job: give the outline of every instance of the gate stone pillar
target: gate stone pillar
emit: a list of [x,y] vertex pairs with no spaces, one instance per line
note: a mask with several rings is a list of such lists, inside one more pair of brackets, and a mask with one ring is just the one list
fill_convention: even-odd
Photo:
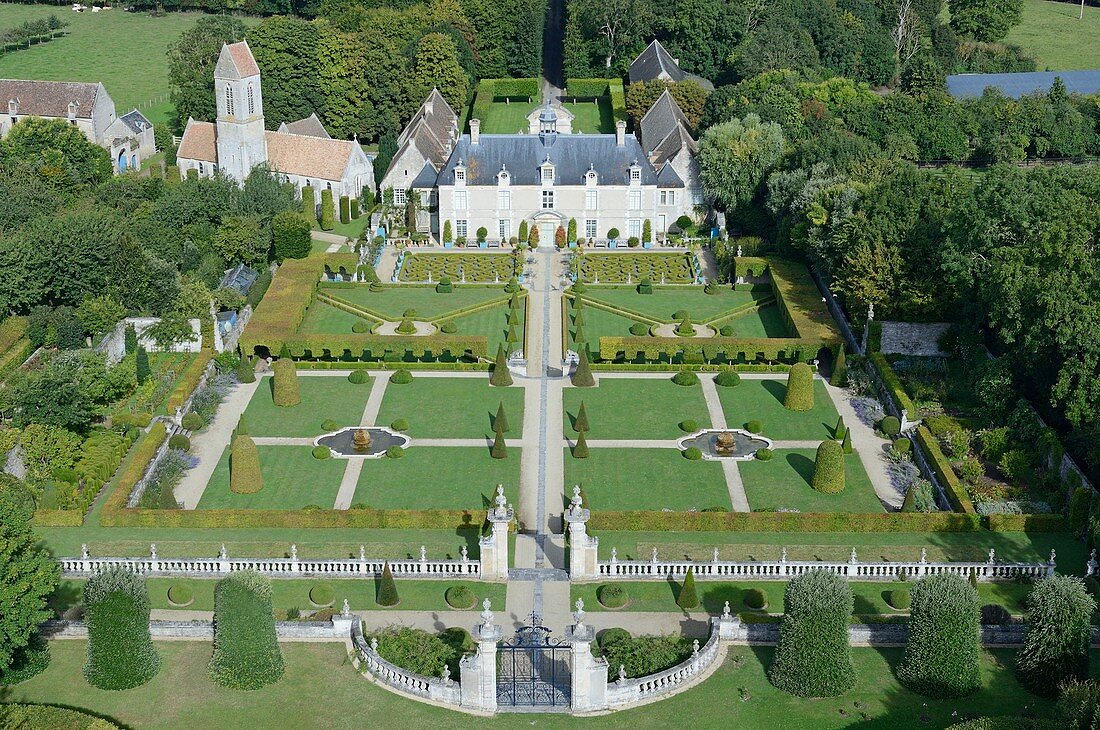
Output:
[[570,627],[567,638],[571,646],[572,671],[571,678],[571,708],[573,712],[588,712],[606,709],[607,703],[608,664],[606,659],[593,657],[591,650],[591,644],[595,637],[595,629],[584,624],[583,600],[577,599],[574,615],[575,624]]
[[491,525],[491,536],[481,538],[479,543],[482,578],[488,580],[502,580],[507,578],[509,558],[508,553],[508,535],[509,527],[514,517],[514,509],[506,501],[503,485],[498,485],[495,508],[489,509],[487,517]]
[[494,713],[497,708],[497,646],[502,634],[501,627],[493,623],[494,616],[489,599],[485,599],[481,615],[482,623],[475,629],[473,637],[477,644],[476,654],[463,657],[460,661],[460,674],[461,702],[463,706]]
[[569,543],[570,563],[569,574],[571,580],[598,579],[598,538],[587,535],[586,524],[590,517],[590,510],[582,507],[579,485],[573,488],[573,496],[570,506],[566,511],[564,517],[569,529]]

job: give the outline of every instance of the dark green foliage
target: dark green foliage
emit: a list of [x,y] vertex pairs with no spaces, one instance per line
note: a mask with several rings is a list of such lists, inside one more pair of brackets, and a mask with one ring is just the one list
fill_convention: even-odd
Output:
[[[893,443],[892,447],[895,452],[899,454],[906,454],[910,451],[911,443],[909,439],[903,437],[895,440]],[[848,435],[846,431],[844,435]]]
[[348,374],[348,379],[350,383],[359,385],[368,383],[370,379],[368,373],[362,369],[357,369]]
[[331,231],[334,227],[334,207],[333,194],[331,190],[326,188],[321,193],[321,206],[319,224],[322,231]]
[[845,432],[842,444],[842,450],[844,454],[850,454],[854,451],[851,438],[851,430],[849,427]]
[[600,635],[599,644],[601,651],[608,662],[611,676],[617,676],[619,666],[623,667],[627,677],[642,677],[671,668],[684,661],[691,655],[692,645],[685,636],[643,636],[634,638],[623,629],[607,629]]
[[1057,702],[1057,711],[1062,723],[1058,728],[1066,728],[1072,730],[1090,730],[1097,727],[1097,720],[1100,716],[1100,683],[1091,679],[1084,681],[1070,679],[1063,682],[1059,687],[1060,696]]
[[578,411],[573,426],[574,431],[581,432],[586,432],[590,430],[589,418],[588,418],[584,401],[582,400],[579,405]]
[[437,284],[435,288],[437,293],[447,294],[449,293],[453,293],[454,289],[453,283],[447,278],[442,278]]
[[507,365],[507,359],[503,345],[499,345],[494,365],[490,377],[490,384],[499,387],[507,387],[513,385],[513,379]]
[[232,492],[239,494],[250,494],[258,492],[263,489],[263,479],[259,461],[258,450],[252,438],[246,435],[238,435],[232,440],[230,460],[230,488]]
[[211,681],[220,686],[245,690],[258,689],[278,681],[283,675],[285,668],[277,638],[273,615],[270,581],[253,571],[239,571],[221,580],[215,586],[214,649],[208,668]]
[[848,371],[844,347],[840,346],[835,362],[834,360],[832,373],[830,377],[830,384],[837,387],[846,387],[848,379]]
[[900,589],[896,589],[885,592],[884,597],[888,605],[895,609],[903,611],[908,610],[911,606],[911,595],[908,590]]
[[843,416],[839,416],[833,430],[834,438],[838,440],[843,439],[843,438],[847,431],[843,418]]
[[124,335],[124,347],[126,355],[136,352],[138,345],[138,341],[135,329],[131,323],[125,326]]
[[443,323],[440,327],[440,331],[444,334],[455,334],[458,330],[457,325],[453,321],[449,321]]
[[909,636],[903,660],[897,671],[899,681],[913,692],[935,698],[954,698],[968,696],[981,686],[980,665],[980,610],[976,591],[961,577],[953,575],[935,575],[922,578],[913,586]]
[[184,451],[190,451],[191,443],[189,438],[183,434],[174,434],[169,440],[169,448]]
[[339,200],[339,219],[342,224],[349,224],[351,219],[350,210],[350,200],[348,196],[342,195]]
[[917,512],[916,503],[916,493],[917,489],[916,485],[910,485],[910,486],[905,493],[901,510],[903,512]]
[[596,383],[591,371],[587,352],[587,348],[582,348],[579,354],[579,361],[576,369],[571,378],[571,382],[574,387],[594,387]]
[[1080,578],[1056,574],[1040,581],[1028,596],[1028,631],[1018,657],[1016,673],[1021,684],[1032,693],[1042,696],[1053,697],[1057,695],[1059,684],[1068,679],[1085,679],[1088,675],[1091,615],[1096,609],[1096,602],[1086,589]]
[[[4,607],[0,614],[0,681],[4,681],[21,652],[35,651],[28,643],[36,633],[39,623],[50,617],[46,601],[58,585],[60,570],[58,562],[43,548],[30,524],[32,505],[22,484],[12,477],[10,481],[0,478],[0,536],[0,602]],[[33,663],[34,657],[24,656],[23,661]]]
[[714,381],[717,386],[726,387],[735,387],[741,383],[741,377],[737,372],[729,369],[724,369],[715,376]]
[[295,365],[291,358],[282,356],[273,363],[273,401],[276,406],[287,407],[298,405],[301,401],[299,384]]
[[234,432],[234,436],[245,435],[249,435],[249,426],[246,415],[242,414],[239,419],[237,426]]
[[493,419],[493,429],[495,433],[506,433],[509,429],[509,425],[502,401],[499,401],[498,408],[495,416]]
[[572,451],[573,458],[580,459],[588,458],[589,454],[589,448],[586,441],[586,432],[580,430],[577,441]]
[[273,217],[271,223],[271,233],[275,258],[279,261],[304,258],[310,254],[311,246],[310,223],[294,211],[283,211]]
[[694,574],[693,568],[689,567],[677,597],[677,605],[684,610],[692,610],[700,606],[700,601],[696,590]]
[[145,383],[152,374],[148,354],[143,346],[139,345],[137,350],[135,368],[136,380],[139,385]]
[[184,430],[195,432],[202,429],[206,425],[204,419],[197,413],[191,411],[184,415],[181,420],[181,425]]
[[456,673],[457,660],[472,643],[469,633],[462,629],[455,627],[444,631],[437,635],[423,630],[406,627],[392,626],[375,633],[378,644],[378,652],[384,659],[398,666],[421,675],[435,677],[441,676],[444,666],[449,665],[452,673]]
[[[39,633],[35,632],[30,636],[27,644],[17,649],[12,653],[10,663],[4,670],[0,671],[0,686],[12,686],[32,678],[46,669],[50,661],[49,646]],[[0,714],[0,722],[4,718]]]
[[389,383],[395,385],[401,385],[413,383],[413,376],[410,370],[402,368],[397,370],[390,376]]
[[691,419],[686,419],[688,420],[681,421],[678,425],[681,431],[688,433],[692,433],[698,430],[698,425],[696,421]]
[[323,445],[313,446],[312,453],[313,458],[320,460],[330,459],[331,455],[331,451],[329,447]]
[[1069,502],[1067,521],[1072,532],[1077,535],[1082,535],[1086,530],[1089,518],[1091,502],[1091,491],[1085,487],[1076,487]]
[[745,429],[754,434],[763,434],[763,425],[761,421],[753,419],[745,423]]
[[490,452],[491,457],[495,459],[502,459],[507,458],[508,452],[503,433],[498,431],[495,435],[493,443]]
[[900,420],[894,416],[886,416],[879,422],[879,429],[887,436],[892,438],[898,436],[900,433]]
[[788,377],[784,405],[787,409],[797,411],[807,411],[812,409],[814,405],[813,372],[808,364],[800,362],[795,364],[789,372]]
[[144,582],[134,574],[124,569],[113,569],[91,576],[84,587],[83,599],[88,635],[88,654],[84,669],[85,679],[92,685],[101,689],[116,690],[128,689],[144,684],[158,672],[160,661],[150,637],[149,624],[150,606]]
[[396,329],[397,334],[412,334],[416,332],[416,327],[413,321],[406,317],[401,320]]
[[254,366],[249,362],[247,358],[242,358],[234,373],[239,383],[248,384],[255,382],[255,375]]
[[769,679],[776,687],[793,695],[807,697],[828,697],[840,695],[855,685],[855,673],[851,660],[848,638],[848,626],[854,603],[851,589],[846,580],[830,571],[812,570],[791,580],[785,590],[785,612],[774,660],[769,672]]
[[467,610],[474,607],[477,601],[477,597],[469,587],[464,585],[458,585],[447,588],[444,595],[447,604],[453,608]]
[[636,322],[630,326],[629,330],[632,335],[637,336],[645,336],[649,334],[650,330],[650,326],[640,322]]
[[685,459],[693,461],[697,461],[702,459],[702,451],[696,447],[689,447],[682,452]]
[[840,444],[834,441],[824,441],[818,446],[812,480],[812,487],[816,490],[828,494],[837,494],[845,489],[845,466],[843,450]]
[[597,599],[601,605],[608,608],[615,609],[624,607],[630,600],[629,594],[624,586],[612,583],[599,586],[596,593]]
[[386,458],[397,459],[404,457],[405,451],[402,447],[398,446],[392,446],[386,449]]
[[755,459],[762,461],[768,461],[774,458],[774,450],[767,448],[763,448],[758,450],[755,454]]
[[766,593],[761,589],[757,588],[753,588],[746,591],[743,598],[744,603],[747,608],[754,610],[761,610],[766,608],[768,602]]
[[390,428],[396,431],[407,431],[409,427],[409,423],[405,418],[399,418],[390,423]]
[[398,594],[396,585],[388,561],[385,561],[383,572],[379,580],[376,595],[376,601],[379,605],[389,607],[397,605],[400,601]]
[[678,385],[685,386],[689,386],[698,385],[700,381],[698,376],[693,370],[681,370],[673,376],[672,381]]
[[653,294],[653,286],[652,281],[648,278],[643,278],[637,287],[638,294]]

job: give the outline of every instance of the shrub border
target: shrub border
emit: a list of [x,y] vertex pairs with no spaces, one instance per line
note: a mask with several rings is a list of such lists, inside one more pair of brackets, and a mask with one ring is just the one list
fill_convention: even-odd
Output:
[[920,513],[809,513],[734,512],[598,511],[591,516],[589,531],[676,531],[830,533],[848,532],[857,533],[876,533],[975,532],[983,530],[994,532],[1063,532],[1067,529],[1064,517],[1056,514],[1026,515],[994,515],[984,516],[954,512]]

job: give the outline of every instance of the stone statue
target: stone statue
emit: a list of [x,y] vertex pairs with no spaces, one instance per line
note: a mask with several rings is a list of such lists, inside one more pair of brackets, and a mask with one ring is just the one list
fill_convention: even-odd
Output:
[[728,431],[724,431],[717,434],[715,441],[715,450],[718,455],[730,455],[736,447],[734,434]]
[[348,599],[344,598],[343,601],[341,613],[342,616],[347,617],[351,615],[350,609],[350,605]]
[[355,451],[360,452],[369,450],[371,443],[371,438],[369,433],[363,428],[355,429],[353,436],[353,447]]
[[150,548],[150,553],[151,559],[156,560],[157,556],[156,551],[156,545],[155,543],[151,543]]
[[743,256],[743,250],[741,245],[739,244],[737,248],[737,257],[739,258]]
[[627,678],[626,677],[625,666],[621,664],[618,671],[618,682],[620,685],[625,684]]
[[617,550],[614,546],[611,549],[611,562],[613,563],[617,562]]
[[995,561],[995,549],[991,548],[988,553],[988,563],[992,565]]
[[461,559],[464,563],[468,561],[468,548],[464,545],[460,549]]
[[483,602],[483,610],[480,615],[482,620],[482,626],[488,629],[492,624],[494,618],[494,614],[491,610],[491,602],[487,597]]
[[579,632],[583,627],[583,620],[586,614],[583,608],[584,604],[582,599],[579,597],[575,603],[575,610],[572,614],[576,624],[576,630]]
[[921,549],[919,562],[924,565],[927,561],[927,549],[922,547]]
[[722,616],[722,620],[727,620],[732,617],[731,612],[731,608],[730,603],[728,600],[724,602],[724,606]]
[[292,560],[297,560],[298,558],[297,553],[297,549],[296,544],[291,544],[290,555]]
[[578,513],[581,508],[582,502],[580,485],[575,485],[573,489],[573,497],[571,501],[571,510],[573,514]]
[[853,547],[851,550],[849,562],[852,564],[858,563],[856,549]]
[[365,547],[366,546],[360,545],[359,550],[359,560],[361,561],[365,561]]
[[651,561],[654,563],[658,562],[658,552],[656,547],[653,547],[652,550],[651,557]]
[[1098,567],[1097,556],[1096,550],[1094,548],[1091,552],[1087,565],[1086,577],[1088,577],[1096,575]]
[[87,544],[81,544],[81,559],[89,559],[89,553]]
[[425,563],[426,559],[426,548],[423,544],[420,548],[420,561]]
[[780,559],[783,563],[787,562],[787,549],[788,548],[784,547],[781,550],[781,554]]
[[719,562],[719,548],[715,547],[712,554],[712,559],[715,563]]
[[222,543],[220,548],[219,555],[219,559],[223,560],[227,559],[227,552],[226,547],[224,543]]

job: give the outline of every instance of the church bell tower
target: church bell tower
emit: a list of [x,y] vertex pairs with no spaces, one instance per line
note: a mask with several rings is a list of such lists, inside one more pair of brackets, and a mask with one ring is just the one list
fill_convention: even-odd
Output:
[[217,107],[216,135],[217,163],[220,171],[242,184],[254,167],[266,163],[268,159],[263,114],[260,73],[257,63],[246,41],[223,45],[215,70],[215,95]]

